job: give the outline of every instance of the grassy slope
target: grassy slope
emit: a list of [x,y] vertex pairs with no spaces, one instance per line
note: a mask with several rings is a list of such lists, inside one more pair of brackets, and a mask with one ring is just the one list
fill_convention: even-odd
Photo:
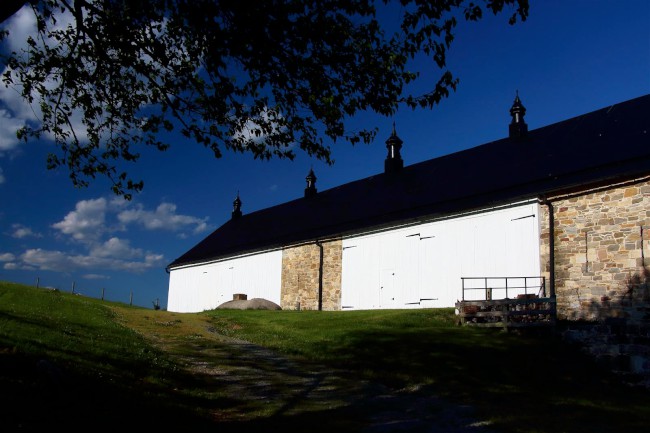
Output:
[[[308,312],[275,314],[271,312],[243,315],[237,312],[216,311],[208,314],[225,332],[290,353],[300,354],[332,365],[348,368],[363,376],[378,379],[397,388],[417,386],[457,402],[477,406],[483,416],[505,431],[536,432],[598,432],[643,431],[650,425],[650,392],[625,386],[574,347],[570,347],[552,335],[523,335],[488,329],[471,329],[455,326],[451,310],[414,310],[385,312],[368,311],[351,314],[347,312],[322,313]],[[309,336],[317,329],[317,340]]]
[[[189,426],[194,431],[210,428],[210,420],[230,418],[219,425],[221,430],[246,426],[252,431],[267,417],[275,399],[263,403],[237,396],[237,385],[214,381],[213,377],[187,373],[186,361],[195,358],[232,373],[243,364],[236,348],[223,338],[238,338],[271,348],[309,369],[317,362],[343,374],[332,386],[344,387],[363,379],[381,382],[391,388],[444,396],[447,400],[475,406],[500,431],[526,432],[643,431],[650,421],[650,392],[623,386],[574,348],[567,346],[553,336],[530,336],[456,327],[451,310],[369,311],[350,312],[234,311],[220,310],[198,314],[178,314],[132,307],[8,283],[0,283],[0,405],[8,411],[3,425],[31,427],[58,426],[79,429],[90,426],[172,427]],[[329,419],[348,419],[338,430],[354,426],[349,422],[357,413],[344,412],[345,400],[325,409],[301,404],[291,416],[274,417],[275,426],[322,425]],[[271,382],[274,392],[289,394],[296,391]],[[265,368],[266,356],[258,358],[250,368]],[[232,423],[233,413],[244,418]],[[287,378],[277,374],[277,382]]]
[[174,414],[173,419],[180,424],[188,420],[195,421],[195,415],[180,398],[177,402],[170,392],[170,387],[182,378],[182,372],[160,352],[131,330],[116,322],[114,312],[98,301],[69,294],[8,283],[0,283],[0,406],[6,412],[2,419],[3,428],[34,430],[50,426],[64,427],[69,430],[82,430],[92,427],[116,428],[128,424],[136,427],[169,425],[165,415]]

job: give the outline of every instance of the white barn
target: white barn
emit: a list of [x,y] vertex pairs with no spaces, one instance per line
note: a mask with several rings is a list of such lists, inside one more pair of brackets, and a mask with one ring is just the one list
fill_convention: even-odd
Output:
[[280,305],[280,291],[282,254],[280,250],[232,258],[227,260],[205,263],[198,266],[189,266],[176,268],[170,275],[170,286],[168,302],[173,308],[167,310],[179,312],[196,312],[213,309],[225,302],[232,300],[235,294],[243,293],[252,298],[264,298]]
[[[512,116],[508,137],[453,154],[404,167],[401,157],[402,142],[394,131],[386,142],[388,153],[382,174],[318,192],[313,171],[308,174],[304,197],[244,216],[239,197],[235,200],[232,218],[168,266],[170,275],[168,311],[197,312],[212,309],[240,294],[270,300],[287,309],[352,310],[356,309],[452,307],[460,299],[484,299],[488,285],[494,298],[511,298],[524,293],[558,295],[558,307],[567,315],[582,308],[572,297],[577,285],[600,299],[601,292],[612,289],[618,280],[644,266],[644,239],[638,239],[638,228],[650,222],[650,94],[529,132],[524,119],[525,109],[517,96],[510,111]],[[495,163],[509,169],[494,173]],[[585,262],[593,264],[578,273]],[[471,166],[472,177],[465,175]]]

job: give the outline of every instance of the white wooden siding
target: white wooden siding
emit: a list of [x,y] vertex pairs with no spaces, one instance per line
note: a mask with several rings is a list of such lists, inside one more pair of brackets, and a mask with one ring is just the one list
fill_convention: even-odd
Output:
[[[452,307],[462,296],[461,277],[505,277],[540,276],[539,251],[539,208],[537,204],[528,204],[519,206],[429,223],[367,235],[343,239],[342,306],[344,310],[354,309]],[[466,299],[484,299],[484,292],[477,291],[466,294]],[[512,289],[507,292],[510,298],[524,291]],[[502,297],[503,293],[494,290],[493,298]]]
[[167,310],[175,312],[198,312],[213,309],[225,302],[232,300],[234,294],[239,293],[246,294],[249,299],[261,297],[280,305],[281,281],[282,251],[278,250],[254,255],[241,257],[214,263],[174,269],[170,270],[170,278]]

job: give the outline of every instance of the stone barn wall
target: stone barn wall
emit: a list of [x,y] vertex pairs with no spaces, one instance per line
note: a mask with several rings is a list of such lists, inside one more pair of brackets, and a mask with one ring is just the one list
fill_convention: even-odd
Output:
[[[315,242],[304,245],[283,249],[282,266],[281,303],[282,309],[295,310],[293,309],[317,310],[319,305],[319,282],[320,248]],[[342,243],[340,239],[332,241],[322,242],[323,254],[322,302],[322,310],[340,310],[341,304]]]
[[[650,386],[650,256],[650,181],[646,179],[639,182],[569,198],[553,201],[555,241],[555,279],[558,319],[564,320],[563,335],[567,340],[578,342],[589,353],[617,372],[631,376],[631,380]],[[547,281],[550,276],[550,239],[548,206],[541,206],[541,258]]]
[[[555,285],[557,298],[558,318],[595,320],[607,317],[637,316],[634,306],[644,303],[648,295],[641,289],[636,289],[628,284],[645,272],[642,258],[650,253],[648,246],[650,237],[650,180],[639,183],[554,201],[553,205],[555,216]],[[541,206],[541,253],[542,267],[548,279],[550,267],[548,206]],[[643,226],[645,231],[643,242],[640,235]]]

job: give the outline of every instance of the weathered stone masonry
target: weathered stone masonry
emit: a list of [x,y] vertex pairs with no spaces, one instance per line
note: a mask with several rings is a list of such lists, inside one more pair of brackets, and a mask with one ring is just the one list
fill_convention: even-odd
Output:
[[[629,291],[629,279],[642,274],[644,264],[641,256],[650,254],[648,246],[650,219],[650,181],[646,179],[640,182],[596,192],[561,199],[553,200],[555,243],[555,286],[557,298],[558,318],[565,319],[600,320],[609,317],[624,317],[634,320],[636,315],[643,314],[648,295],[641,290]],[[541,205],[541,231],[540,248],[542,269],[550,282],[550,239],[548,207]],[[646,236],[641,240],[641,226],[646,227]]]
[[[289,310],[297,309],[310,310],[317,310],[319,306],[319,296],[320,246],[315,242],[295,247],[291,247],[283,249],[282,266],[281,297],[281,308]],[[342,255],[342,244],[341,239],[321,242],[323,252],[322,285],[322,310],[340,310],[341,290]]]

